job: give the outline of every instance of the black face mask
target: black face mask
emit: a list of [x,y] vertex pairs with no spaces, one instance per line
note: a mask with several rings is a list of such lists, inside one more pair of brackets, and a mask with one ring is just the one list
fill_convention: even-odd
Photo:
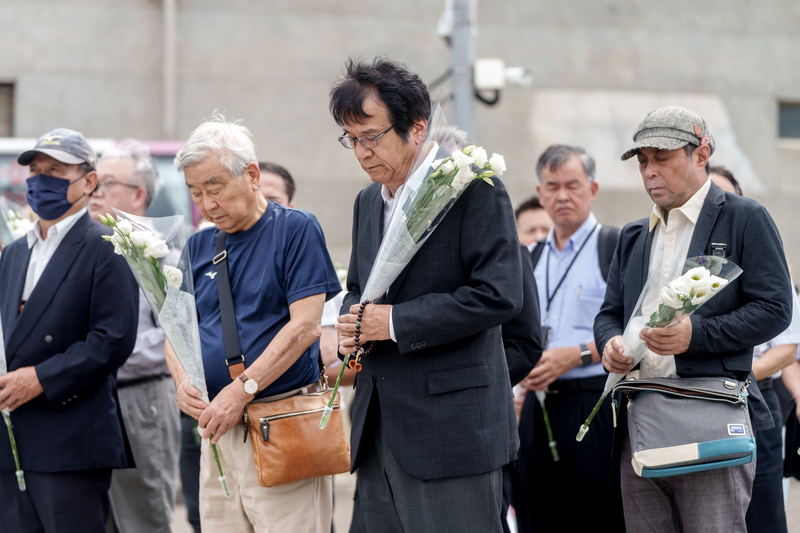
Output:
[[44,220],[56,220],[69,210],[75,204],[67,200],[68,188],[88,175],[88,172],[73,182],[67,179],[41,174],[31,177],[26,180],[28,188],[27,199],[30,206],[37,215]]

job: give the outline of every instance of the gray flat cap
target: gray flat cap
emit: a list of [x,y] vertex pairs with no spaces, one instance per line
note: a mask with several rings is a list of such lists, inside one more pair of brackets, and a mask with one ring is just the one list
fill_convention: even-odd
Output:
[[634,143],[633,147],[620,156],[623,161],[633,157],[641,148],[653,148],[663,150],[674,150],[682,147],[690,143],[696,146],[703,144],[709,144],[712,155],[715,148],[715,142],[704,119],[693,111],[677,106],[666,106],[651,111],[638,126],[633,137]]

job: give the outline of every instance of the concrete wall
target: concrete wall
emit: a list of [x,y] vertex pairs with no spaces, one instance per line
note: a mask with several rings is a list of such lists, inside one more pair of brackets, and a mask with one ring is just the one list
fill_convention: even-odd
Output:
[[[570,1],[494,0],[478,2],[477,57],[500,57],[509,65],[531,67],[535,78],[531,88],[508,87],[495,107],[477,106],[478,143],[505,155],[510,169],[506,181],[515,205],[535,191],[534,164],[540,152],[551,142],[581,142],[597,157],[601,191],[595,212],[602,221],[619,224],[645,215],[651,209],[633,163],[618,162],[638,121],[649,108],[679,102],[703,113],[721,145],[717,157],[741,176],[746,191],[768,207],[776,219],[793,263],[800,265],[800,219],[793,214],[800,192],[795,170],[800,164],[800,142],[777,140],[777,101],[800,101],[800,4],[795,0],[726,0],[649,2],[644,0],[574,0]],[[295,204],[314,212],[323,224],[334,260],[347,263],[352,199],[368,181],[351,152],[340,147],[335,139],[340,133],[327,112],[328,92],[348,55],[370,56],[381,52],[405,62],[428,83],[447,70],[450,51],[434,31],[444,2],[427,0],[379,1],[349,3],[313,0],[177,0],[177,79],[176,138],[186,138],[193,128],[216,109],[241,120],[253,131],[259,157],[285,164],[297,178],[299,191]],[[157,0],[1,0],[0,13],[0,81],[16,83],[14,124],[16,136],[35,137],[56,126],[74,127],[90,137],[163,139],[162,40],[162,3]]]

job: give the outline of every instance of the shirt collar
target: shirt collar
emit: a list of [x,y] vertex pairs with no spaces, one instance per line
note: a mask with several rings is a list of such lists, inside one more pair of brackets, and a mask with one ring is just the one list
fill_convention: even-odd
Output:
[[[68,216],[51,226],[48,231],[48,239],[53,238],[58,239],[58,235],[65,235],[77,221],[81,217],[88,211],[88,207],[84,207],[72,215]],[[32,229],[27,234],[27,243],[30,250],[37,242],[45,242],[41,237],[40,220],[37,219]]]
[[[573,249],[577,249],[588,237],[590,233],[597,224],[597,219],[591,211],[588,217],[584,222],[570,237],[564,248],[565,251],[571,244]],[[550,231],[547,237],[546,242],[553,251],[558,251],[555,242],[555,227],[551,227]]]
[[[681,206],[677,208],[670,210],[680,212],[694,225],[696,225],[701,211],[710,188],[711,180],[707,179],[697,192]],[[660,222],[666,227],[662,209],[658,206],[654,204],[653,210],[650,216],[649,225],[649,231],[652,231],[655,226]]]

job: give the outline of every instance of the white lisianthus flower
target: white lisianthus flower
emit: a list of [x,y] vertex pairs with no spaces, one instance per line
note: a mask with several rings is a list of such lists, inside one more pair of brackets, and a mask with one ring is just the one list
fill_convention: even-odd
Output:
[[480,168],[484,168],[488,161],[488,156],[484,148],[478,147],[472,152],[471,157],[473,157],[476,166]]
[[710,272],[706,268],[702,267],[696,267],[689,270],[683,275],[683,277],[696,281],[702,280],[707,278],[710,276]]
[[181,271],[177,268],[167,265],[163,266],[163,271],[169,288],[179,289],[182,283],[183,275]]
[[147,258],[160,258],[168,255],[169,249],[164,241],[159,239],[153,239],[147,243],[144,249],[144,256]]
[[444,158],[442,158],[432,162],[431,167],[435,170],[441,165],[444,160]]
[[677,309],[681,309],[683,306],[683,300],[668,286],[666,286],[661,289],[660,296],[662,302],[666,305],[672,308]]
[[121,236],[117,233],[115,231],[111,237],[110,241],[114,246],[114,253],[118,255],[123,255],[123,250],[121,246]]
[[444,175],[448,175],[454,171],[456,167],[452,159],[449,159],[448,161],[443,164],[441,170]]
[[721,278],[713,275],[708,278],[710,282],[710,287],[712,292],[717,292],[726,285],[727,285],[728,281],[727,279]]
[[469,166],[459,168],[458,172],[451,183],[451,187],[456,190],[459,191],[473,179],[474,175]]
[[133,230],[131,223],[127,219],[122,219],[117,222],[117,229],[124,235],[130,235]]
[[453,152],[453,161],[456,167],[460,169],[464,168],[468,168],[474,163],[474,159],[460,151]]
[[147,231],[132,231],[129,236],[134,245],[138,247],[145,247],[151,240],[155,240],[155,236],[151,233]]
[[691,303],[696,306],[704,303],[712,297],[714,293],[711,289],[709,284],[708,286],[699,288],[695,288],[695,295],[691,299]]
[[692,284],[690,279],[684,276],[680,276],[668,284],[669,289],[677,296],[682,296],[685,298],[689,298],[692,287]]
[[504,158],[501,154],[493,153],[491,158],[489,160],[489,164],[492,171],[498,176],[502,176],[505,171],[507,170]]

